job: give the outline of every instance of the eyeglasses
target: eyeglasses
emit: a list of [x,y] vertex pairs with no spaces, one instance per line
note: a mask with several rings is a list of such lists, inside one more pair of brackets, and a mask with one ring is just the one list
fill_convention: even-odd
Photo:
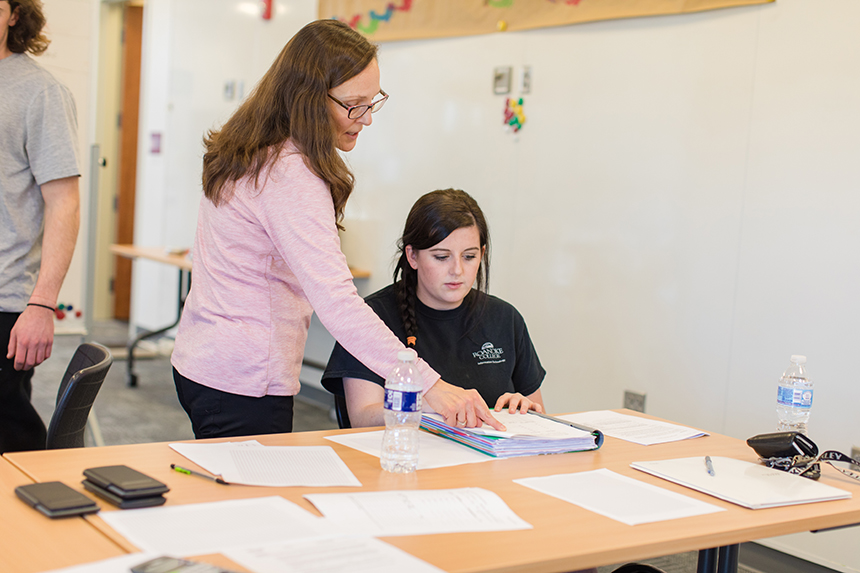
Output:
[[329,94],[328,97],[342,107],[347,110],[347,115],[349,119],[360,119],[369,109],[371,113],[375,113],[383,107],[389,96],[387,93],[380,89],[380,93],[383,97],[375,101],[368,105],[363,105],[347,106],[336,98]]

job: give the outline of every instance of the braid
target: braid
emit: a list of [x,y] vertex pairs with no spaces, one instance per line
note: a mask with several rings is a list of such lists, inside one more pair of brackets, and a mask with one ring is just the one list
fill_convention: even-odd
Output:
[[[407,346],[415,346],[417,340],[418,326],[416,314],[417,286],[417,272],[405,262],[405,253],[400,261],[406,265],[399,265],[395,270],[394,276],[395,284],[395,293],[403,324],[407,337]],[[402,276],[398,281],[398,275]]]

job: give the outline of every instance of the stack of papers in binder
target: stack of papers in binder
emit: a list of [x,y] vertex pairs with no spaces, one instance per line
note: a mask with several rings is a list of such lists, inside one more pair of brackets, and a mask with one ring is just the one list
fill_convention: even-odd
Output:
[[460,428],[449,426],[438,414],[426,414],[422,416],[421,428],[431,433],[457,442],[491,456],[500,458],[592,450],[599,448],[603,440],[603,436],[599,431],[589,428],[575,426],[570,422],[531,412],[527,414],[511,413],[505,410],[501,412],[493,412],[493,416],[505,426],[507,431],[497,431],[486,425],[480,428]]

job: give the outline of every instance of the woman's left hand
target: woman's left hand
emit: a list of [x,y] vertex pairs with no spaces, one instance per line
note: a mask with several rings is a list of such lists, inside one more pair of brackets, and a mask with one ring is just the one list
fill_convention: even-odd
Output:
[[498,412],[507,407],[510,413],[514,413],[518,411],[522,414],[526,414],[529,410],[533,410],[539,413],[543,413],[543,408],[540,403],[533,401],[519,393],[504,393],[497,401],[495,405],[494,410]]

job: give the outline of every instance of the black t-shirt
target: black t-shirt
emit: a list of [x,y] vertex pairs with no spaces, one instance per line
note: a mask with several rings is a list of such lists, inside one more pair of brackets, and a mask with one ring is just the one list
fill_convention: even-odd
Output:
[[[418,328],[416,351],[448,383],[468,389],[476,389],[491,408],[504,392],[517,392],[527,396],[538,390],[546,374],[530,339],[525,321],[513,306],[489,294],[479,322],[471,331],[468,319],[468,299],[457,309],[441,311],[433,309],[416,300],[416,313]],[[344,394],[342,378],[358,378],[384,385],[384,379],[373,372],[336,343],[321,381],[325,388],[336,394]],[[406,337],[392,284],[364,299],[367,303],[405,345]],[[468,297],[478,296],[473,290]]]

